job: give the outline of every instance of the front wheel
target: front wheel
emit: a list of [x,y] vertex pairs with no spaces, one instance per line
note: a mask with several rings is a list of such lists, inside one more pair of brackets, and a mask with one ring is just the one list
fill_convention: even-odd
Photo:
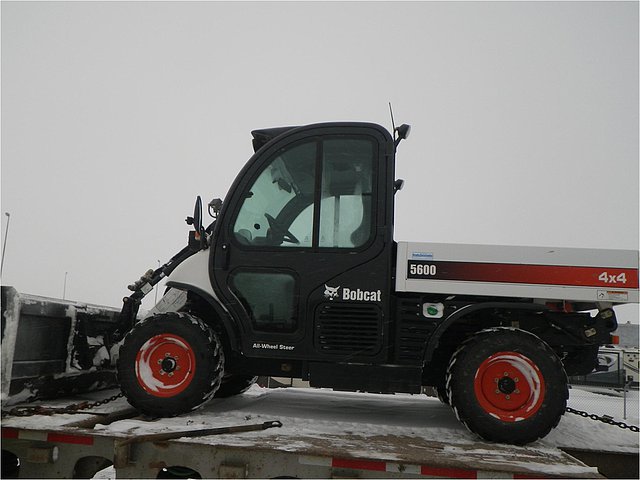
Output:
[[220,385],[224,370],[224,354],[220,340],[210,327],[195,316],[184,313],[171,312],[152,316],[138,323],[127,335],[121,348],[117,368],[118,378],[122,391],[130,404],[143,413],[154,416],[173,416],[194,410],[213,397]]
[[248,390],[253,384],[255,384],[258,378],[257,376],[243,375],[229,375],[224,377],[223,378],[220,387],[215,394],[215,398],[225,398],[241,394]]
[[503,328],[495,328],[479,332],[463,343],[451,358],[446,379],[447,391],[450,403],[460,421],[471,431],[487,440],[515,444],[527,444],[545,436],[558,424],[565,410],[568,396],[567,378],[560,359],[548,345],[536,336],[523,330]]

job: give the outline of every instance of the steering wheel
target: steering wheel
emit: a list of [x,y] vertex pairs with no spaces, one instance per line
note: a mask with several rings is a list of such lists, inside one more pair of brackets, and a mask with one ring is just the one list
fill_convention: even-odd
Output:
[[300,243],[298,239],[287,229],[279,223],[278,223],[276,219],[266,212],[264,215],[268,221],[271,231],[275,238],[281,242],[286,242],[296,244]]

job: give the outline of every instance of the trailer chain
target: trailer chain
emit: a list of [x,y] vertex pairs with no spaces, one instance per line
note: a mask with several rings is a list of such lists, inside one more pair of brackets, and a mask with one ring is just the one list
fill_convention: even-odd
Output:
[[73,404],[63,407],[29,406],[19,406],[7,411],[2,411],[2,417],[9,416],[13,416],[24,417],[38,415],[69,414],[73,414],[82,413],[87,410],[110,403],[125,395],[121,392],[105,399],[92,402],[87,401]]
[[570,407],[566,407],[566,411],[569,413],[576,414],[583,417],[598,421],[625,429],[629,429],[633,432],[640,432],[640,427],[633,425],[629,425],[621,421],[615,421],[612,416],[607,415],[599,416],[595,414],[590,414],[586,412],[574,409]]

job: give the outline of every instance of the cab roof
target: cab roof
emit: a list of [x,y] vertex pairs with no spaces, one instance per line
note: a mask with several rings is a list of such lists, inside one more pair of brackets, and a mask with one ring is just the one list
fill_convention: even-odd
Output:
[[[251,133],[253,137],[252,141],[254,152],[259,150],[270,141],[292,130],[304,127],[301,126],[285,126],[281,127],[277,127],[253,130]],[[373,128],[383,133],[388,139],[392,141],[392,137],[384,127],[373,123],[363,122],[327,122],[305,125],[309,128],[317,127],[342,129],[343,128]],[[406,124],[398,128],[408,127]]]
[[253,137],[252,141],[254,152],[257,152],[260,148],[271,140],[288,131],[299,127],[295,126],[288,126],[286,127],[278,127],[262,129],[254,130],[251,133]]

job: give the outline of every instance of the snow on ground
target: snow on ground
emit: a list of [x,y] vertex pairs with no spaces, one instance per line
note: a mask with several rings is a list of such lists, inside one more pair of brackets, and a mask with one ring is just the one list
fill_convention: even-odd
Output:
[[97,472],[92,478],[92,479],[99,480],[112,480],[116,478],[116,475],[115,468],[112,464],[111,466]]
[[[274,428],[261,433],[260,438],[270,437],[287,438],[287,449],[304,448],[302,437],[321,439],[337,435],[371,437],[391,434],[424,437],[435,439],[448,438],[457,443],[471,442],[468,433],[448,408],[437,400],[425,396],[395,395],[382,395],[340,392],[322,389],[289,388],[285,389],[265,389],[255,386],[243,395],[224,399],[215,399],[203,408],[187,416],[164,419],[151,423],[140,420],[125,420],[102,428],[107,430],[135,434],[193,429],[259,423],[272,420],[281,420],[283,428]],[[224,444],[244,445],[256,439],[255,435],[224,436]],[[218,443],[219,437],[207,437],[207,443]]]
[[[434,398],[423,395],[388,395],[339,392],[323,389],[294,388],[280,389],[265,389],[255,386],[243,395],[225,399],[216,399],[192,414],[150,422],[139,419],[123,420],[110,425],[95,427],[106,432],[133,435],[184,431],[237,425],[256,424],[279,419],[284,426],[263,431],[201,437],[196,442],[217,445],[258,448],[273,448],[281,451],[302,452],[307,455],[348,456],[359,458],[376,458],[383,454],[385,461],[396,461],[400,463],[417,463],[427,458],[436,465],[472,469],[481,468],[492,471],[538,472],[542,470],[550,473],[555,467],[560,475],[593,476],[595,469],[576,463],[557,449],[554,442],[537,442],[531,446],[519,447],[481,442],[458,421],[451,409]],[[192,438],[182,438],[183,442],[194,442]]]
[[[150,421],[143,419],[122,420],[106,426],[99,425],[95,428],[106,433],[144,434],[251,424],[279,419],[284,427],[266,430],[258,435],[251,433],[206,437],[198,440],[213,444],[240,445],[252,444],[257,440],[284,443],[284,449],[302,449],[310,438],[317,442],[330,437],[337,443],[343,442],[345,448],[359,446],[363,442],[351,442],[355,437],[369,439],[372,449],[382,435],[393,435],[414,440],[439,442],[465,449],[478,448],[478,439],[459,422],[450,408],[430,396],[401,394],[391,395],[338,392],[325,389],[292,388],[282,389],[268,389],[254,386],[243,395],[224,399],[214,399],[203,408],[187,415]],[[526,447],[542,451],[550,451],[563,447],[620,452],[639,452],[639,434],[617,427],[568,413],[563,416],[558,427],[545,438]],[[574,386],[570,391],[569,406],[590,413],[611,415],[621,404],[622,398],[590,392]],[[88,418],[88,414],[73,415],[37,416],[25,418],[3,418],[3,426],[46,429]],[[638,391],[627,392],[627,419],[623,420],[621,415],[613,415],[616,421],[638,425]],[[123,398],[106,406],[95,408],[96,412],[114,411],[128,406]],[[93,400],[111,395],[113,391],[88,393],[71,401]],[[69,398],[46,402],[50,406],[61,406],[69,403]]]
[[[639,434],[632,431],[589,419],[573,414],[565,413],[558,426],[547,437],[536,443],[555,446],[616,452],[630,452],[639,453]],[[623,419],[624,411],[622,393],[611,390],[600,390],[607,393],[596,393],[584,390],[585,387],[574,386],[570,391],[570,396],[568,404],[572,408],[601,416],[606,415],[612,416],[616,422],[623,422],[629,425],[639,425],[639,390],[626,391],[626,408],[627,418]]]
[[[343,434],[370,437],[385,435],[399,435],[455,444],[468,444],[477,442],[477,438],[458,421],[451,409],[434,398],[421,395],[387,395],[339,392],[323,389],[290,388],[286,389],[266,389],[255,386],[243,395],[224,399],[215,399],[203,408],[189,415],[149,422],[141,420],[124,420],[102,428],[109,431],[141,434],[146,433],[260,423],[271,420],[280,420],[284,426],[266,431],[263,436],[288,437],[292,447],[300,437],[324,437],[328,435]],[[638,433],[569,413],[563,416],[558,427],[546,437],[531,445],[540,448],[566,447],[621,452],[639,452]],[[622,398],[589,392],[575,387],[570,390],[569,406],[600,415],[609,414],[620,406]],[[627,392],[627,424],[638,425],[638,391]],[[225,442],[244,442],[242,434],[232,438],[225,438]],[[623,421],[622,416],[614,415],[615,421]],[[213,436],[210,441],[217,442]]]

